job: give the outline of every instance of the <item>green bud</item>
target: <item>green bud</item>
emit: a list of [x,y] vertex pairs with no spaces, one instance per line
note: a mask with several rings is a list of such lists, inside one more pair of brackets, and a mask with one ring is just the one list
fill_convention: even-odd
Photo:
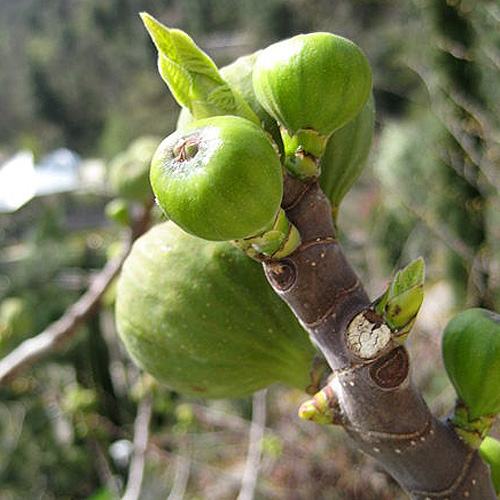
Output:
[[118,332],[131,356],[137,364],[165,385],[180,392],[210,398],[240,397],[276,382],[304,389],[310,384],[309,371],[315,352],[306,334],[286,304],[273,292],[266,279],[261,265],[253,260],[227,242],[209,242],[182,232],[172,221],[155,226],[137,240],[126,260],[119,280],[116,307],[116,320]]
[[386,291],[381,298],[376,301],[375,308],[376,312],[380,314],[392,332],[395,340],[401,343],[405,341],[410,331],[414,324],[424,298],[423,286],[425,273],[425,265],[422,258],[418,258],[397,272]]
[[279,210],[282,196],[282,173],[279,157],[264,131],[250,121],[234,116],[208,118],[194,122],[168,136],[160,145],[153,158],[151,168],[151,184],[159,204],[169,218],[189,233],[209,240],[230,240],[255,236],[272,227]]
[[485,309],[477,308],[472,308],[457,314],[447,325],[444,332],[442,342],[442,349],[444,364],[449,377],[460,399],[467,407],[470,419],[474,420],[484,416],[495,415],[500,412],[500,315]]

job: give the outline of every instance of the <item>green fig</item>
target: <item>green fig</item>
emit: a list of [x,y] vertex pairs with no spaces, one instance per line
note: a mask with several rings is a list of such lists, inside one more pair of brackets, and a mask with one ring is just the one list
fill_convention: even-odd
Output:
[[105,213],[108,218],[112,221],[122,226],[127,226],[131,223],[129,207],[127,200],[120,198],[113,198],[105,207]]
[[360,112],[370,95],[372,84],[372,76],[370,66],[365,55],[353,42],[331,33],[319,32],[318,33],[302,34],[269,46],[259,54],[253,70],[253,85],[258,99],[267,112],[276,119],[283,128],[282,134],[286,153],[289,158],[287,166],[294,174],[304,177],[317,174],[317,159],[323,155],[328,137],[335,131],[351,120]]
[[480,453],[483,459],[489,464],[491,471],[491,476],[495,491],[500,496],[500,441],[494,438],[488,436],[484,440],[479,448]]
[[150,178],[157,201],[168,217],[187,232],[208,240],[232,240],[255,236],[272,227],[279,212],[282,195],[282,171],[278,155],[266,134],[260,127],[245,119],[233,116],[217,116],[196,121],[168,136],[159,146],[152,160]]
[[149,180],[149,173],[150,163],[154,153],[160,142],[159,138],[152,136],[145,136],[139,138],[132,142],[126,150],[120,153],[111,160],[109,167],[109,180],[112,188],[116,195],[127,200],[132,201],[145,202],[152,198],[152,192]]
[[305,389],[309,382],[309,371],[315,351],[307,335],[291,312],[272,290],[267,282],[261,266],[227,242],[210,242],[187,234],[170,221],[155,226],[136,241],[125,263],[118,283],[116,309],[117,329],[129,353],[138,365],[168,387],[183,393],[210,398],[223,398],[243,396],[274,383],[280,383]]
[[335,220],[337,217],[338,209],[342,200],[358,178],[366,164],[371,147],[375,122],[375,107],[372,95],[360,112],[355,118],[333,133],[327,143],[325,152],[321,160],[321,164],[319,182],[322,189],[329,199],[332,206],[332,210]]
[[473,308],[460,312],[446,326],[442,341],[442,349],[444,364],[449,377],[460,399],[467,409],[469,419],[473,420],[484,417],[495,415],[500,412],[500,315],[485,309]]

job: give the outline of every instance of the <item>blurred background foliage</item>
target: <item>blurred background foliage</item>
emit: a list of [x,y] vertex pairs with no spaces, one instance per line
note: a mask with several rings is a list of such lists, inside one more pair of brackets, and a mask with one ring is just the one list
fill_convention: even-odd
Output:
[[[58,147],[68,147],[84,158],[99,158],[107,164],[141,135],[166,136],[173,130],[179,110],[156,71],[156,53],[137,15],[144,9],[168,25],[186,30],[220,66],[282,38],[309,31],[330,31],[349,37],[361,46],[372,62],[377,113],[377,134],[368,167],[340,210],[340,231],[346,250],[373,297],[380,293],[392,272],[422,254],[427,264],[427,297],[411,342],[415,379],[433,409],[444,416],[455,398],[440,362],[440,334],[449,315],[465,306],[479,305],[498,310],[500,306],[500,144],[500,4],[496,0],[269,0],[0,0],[0,161],[22,149],[32,150],[36,159]],[[226,500],[239,496],[252,414],[252,399],[207,402],[189,399],[157,386],[130,363],[114,333],[111,291],[98,311],[64,350],[18,375],[0,389],[0,500],[35,499],[109,499],[121,496],[128,477],[136,413],[144,410],[143,401],[152,401],[150,433],[141,499]],[[14,213],[0,215],[0,358],[57,319],[82,293],[116,247],[122,231],[104,218],[104,206],[114,195],[111,184],[95,192],[76,191],[36,198]],[[407,498],[373,461],[352,449],[342,431],[299,421],[295,413],[305,394],[274,386],[267,394],[267,417],[255,500],[403,499]]]

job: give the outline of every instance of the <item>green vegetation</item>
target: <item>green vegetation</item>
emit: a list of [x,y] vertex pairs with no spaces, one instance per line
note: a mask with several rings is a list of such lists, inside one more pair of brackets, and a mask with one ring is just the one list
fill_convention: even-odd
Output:
[[[452,407],[455,396],[446,378],[438,347],[446,320],[465,305],[500,310],[500,178],[498,174],[500,115],[498,6],[494,2],[414,0],[395,2],[384,0],[239,0],[228,3],[212,0],[0,0],[0,160],[22,148],[32,149],[37,159],[58,146],[70,147],[84,158],[101,157],[108,167],[108,185],[99,193],[68,193],[37,198],[13,214],[0,214],[0,360],[26,339],[52,325],[82,294],[110,257],[123,249],[123,231],[152,198],[142,160],[153,152],[153,142],[174,132],[180,109],[155,71],[157,53],[137,13],[145,9],[163,22],[188,32],[221,69],[220,73],[239,92],[276,140],[280,132],[248,86],[257,51],[277,41],[308,31],[332,32],[354,40],[364,51],[373,69],[373,96],[360,114],[332,135],[324,160],[332,173],[346,163],[353,174],[340,184],[322,176],[321,185],[334,204],[334,216],[344,248],[374,298],[385,291],[389,275],[422,254],[426,259],[426,294],[443,315],[432,323],[424,301],[418,338],[411,339],[417,383],[435,410],[443,415]],[[0,499],[114,500],[122,494],[128,477],[135,419],[145,401],[151,400],[150,443],[145,462],[143,499],[166,498],[188,470],[184,500],[223,500],[237,497],[245,458],[251,417],[250,396],[228,401],[202,401],[162,387],[134,365],[118,342],[113,317],[116,282],[104,297],[93,315],[62,349],[20,372],[0,387]],[[255,500],[407,499],[394,482],[346,444],[343,434],[297,421],[296,410],[304,400],[303,391],[275,386],[268,389],[266,430]],[[412,318],[399,318],[394,314],[402,339],[413,324]],[[261,369],[259,377],[286,381],[294,367],[285,366],[286,376],[270,376]],[[422,285],[419,280],[410,298],[420,306]],[[251,337],[253,324],[247,314],[238,318]],[[134,149],[134,140],[145,137],[147,151]],[[113,171],[123,168],[130,174],[113,181]],[[355,156],[346,145],[356,144],[362,152]],[[293,317],[280,318],[300,330]],[[451,290],[452,301],[446,304],[444,291]],[[303,368],[292,374],[303,382]],[[367,156],[373,134],[375,149]],[[350,192],[354,173],[360,178]],[[490,434],[499,437],[498,423]],[[153,212],[155,223],[164,216]],[[230,378],[231,388],[241,382]],[[192,117],[183,109],[186,122]]]

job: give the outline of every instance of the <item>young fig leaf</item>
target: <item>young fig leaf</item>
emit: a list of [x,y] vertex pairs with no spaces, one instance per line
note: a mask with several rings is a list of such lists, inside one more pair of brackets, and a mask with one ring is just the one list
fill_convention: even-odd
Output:
[[197,119],[218,115],[234,115],[243,117],[258,124],[259,120],[250,107],[239,93],[230,87],[220,74],[215,64],[209,56],[205,54],[185,32],[177,29],[169,29],[147,13],[140,13],[145,26],[158,50],[158,67],[161,76],[168,86],[173,96],[180,105],[189,109],[193,117]]
[[413,325],[423,300],[423,287],[425,272],[425,265],[422,258],[418,258],[396,274],[391,283],[386,291],[376,304],[376,311],[381,314],[390,329],[396,334],[396,338],[400,341],[404,341]]

